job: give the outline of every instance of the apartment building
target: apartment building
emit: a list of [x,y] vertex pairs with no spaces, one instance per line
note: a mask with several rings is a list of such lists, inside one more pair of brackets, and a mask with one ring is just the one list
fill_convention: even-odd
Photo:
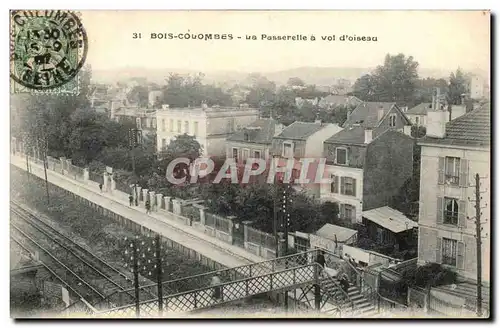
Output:
[[166,149],[169,143],[179,135],[185,134],[190,135],[195,137],[202,147],[204,156],[226,157],[226,139],[234,133],[256,121],[259,116],[259,111],[243,105],[239,107],[223,107],[215,106],[209,107],[204,104],[200,107],[194,108],[171,108],[167,105],[163,105],[156,113],[157,121],[157,148],[159,152]]
[[482,200],[481,207],[483,228],[482,237],[482,279],[486,282],[490,282],[490,204],[490,139],[490,105],[487,104],[446,124],[447,111],[433,111],[428,113],[427,135],[421,142],[421,165],[418,262],[420,265],[431,262],[439,263],[457,272],[460,277],[474,281],[477,277],[477,252],[474,219],[476,215],[474,178],[477,173],[481,177],[480,186]]
[[340,218],[350,223],[363,223],[362,216],[364,211],[388,205],[391,199],[398,193],[403,185],[413,175],[413,161],[414,141],[411,135],[411,126],[405,126],[404,133],[392,129],[378,130],[363,127],[358,125],[345,128],[324,142],[324,155],[327,162],[325,175],[332,180],[331,185],[321,184],[320,200],[324,202],[328,201],[339,204],[340,212]]

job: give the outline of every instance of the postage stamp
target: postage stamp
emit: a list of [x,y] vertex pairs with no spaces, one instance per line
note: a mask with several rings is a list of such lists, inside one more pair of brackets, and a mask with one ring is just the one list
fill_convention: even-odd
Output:
[[41,11],[11,11],[10,71],[11,83],[11,93],[54,94],[66,94],[75,95],[79,93],[78,74],[86,59],[88,47],[88,42],[86,32],[77,13],[63,10],[45,10]]

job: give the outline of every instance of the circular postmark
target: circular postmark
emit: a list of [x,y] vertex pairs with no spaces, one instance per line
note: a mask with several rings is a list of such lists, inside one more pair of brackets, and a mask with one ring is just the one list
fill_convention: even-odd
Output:
[[61,10],[49,10],[45,11],[11,11],[11,42],[10,75],[14,81],[28,88],[38,90],[46,90],[59,87],[71,81],[77,74],[84,64],[87,55],[88,43],[86,33],[77,14],[73,12]]

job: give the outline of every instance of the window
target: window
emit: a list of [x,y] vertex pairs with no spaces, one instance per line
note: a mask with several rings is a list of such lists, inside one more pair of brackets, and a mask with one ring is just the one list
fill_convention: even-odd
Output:
[[184,123],[184,130],[185,130],[184,132],[188,134],[189,134],[189,123],[190,122],[186,121]]
[[152,118],[151,123],[152,126],[151,127],[155,129],[156,129],[157,125],[156,127],[156,118]]
[[245,131],[244,134],[244,141],[249,141],[249,133]]
[[445,205],[444,212],[443,223],[448,224],[457,225],[458,223],[459,210],[458,199],[448,198],[445,197]]
[[296,250],[300,252],[304,252],[308,250],[310,246],[309,240],[307,239],[301,238],[296,236],[295,238],[295,242],[294,242]]
[[169,125],[170,127],[170,132],[173,132],[174,130],[174,123],[173,119],[170,119]]
[[395,127],[396,125],[396,121],[397,115],[395,114],[390,114],[389,119],[389,126],[391,127]]
[[242,152],[242,160],[245,161],[249,156],[249,149],[243,149]]
[[283,151],[282,156],[286,158],[290,158],[293,157],[293,144],[288,142],[284,142],[283,145]]
[[355,218],[355,210],[354,206],[346,204],[344,206],[344,218],[350,220],[348,221],[353,221]]
[[331,178],[332,182],[331,183],[331,193],[338,193],[338,177],[334,175],[332,175]]
[[342,177],[341,180],[341,184],[340,189],[341,187],[340,193],[344,195],[355,196],[356,196],[356,179],[355,179],[348,177]]
[[232,148],[233,159],[234,158],[236,160],[238,160],[238,148]]
[[442,264],[452,265],[453,266],[457,266],[457,244],[458,244],[456,240],[446,238],[442,238]]
[[140,118],[136,118],[136,125],[137,129],[141,129],[141,120]]
[[254,158],[258,158],[257,159],[261,158],[261,152],[259,151],[254,151]]
[[452,157],[446,157],[445,160],[445,178],[446,182],[454,185],[458,185],[459,181],[460,171],[460,158]]
[[418,115],[417,117],[416,115],[415,120],[416,125],[419,125],[420,124],[419,120],[420,122]]
[[347,165],[347,149],[343,148],[336,148],[336,164],[345,165]]
[[166,124],[165,119],[162,119],[162,131],[164,132],[166,129]]
[[227,129],[228,133],[230,133],[234,132],[234,128],[235,124],[234,118],[231,117],[227,122]]
[[198,135],[198,123],[196,120],[194,123],[194,134],[195,136]]
[[177,132],[181,133],[181,127],[182,123],[181,120],[178,120],[177,123]]
[[167,143],[165,138],[163,138],[162,141],[162,150],[165,150],[167,146]]

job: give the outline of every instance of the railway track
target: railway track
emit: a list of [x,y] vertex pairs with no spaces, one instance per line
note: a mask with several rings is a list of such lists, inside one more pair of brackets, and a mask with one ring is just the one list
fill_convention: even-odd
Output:
[[[118,290],[124,291],[134,287],[133,281],[126,275],[103,260],[84,247],[76,243],[70,238],[61,233],[16,202],[11,200],[11,239],[24,248],[35,248],[40,251],[40,259],[57,275],[59,280],[63,280],[67,286],[71,286],[71,288],[79,298],[83,298],[93,305],[99,304],[99,307],[112,307],[124,304],[130,304],[134,302],[135,296],[133,292],[120,293],[124,295],[118,304],[105,304],[106,296]],[[140,295],[140,298],[152,298],[156,296],[150,291],[140,291],[148,295]]]

